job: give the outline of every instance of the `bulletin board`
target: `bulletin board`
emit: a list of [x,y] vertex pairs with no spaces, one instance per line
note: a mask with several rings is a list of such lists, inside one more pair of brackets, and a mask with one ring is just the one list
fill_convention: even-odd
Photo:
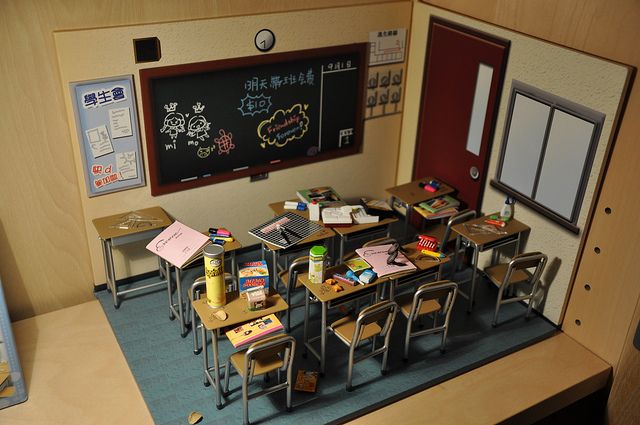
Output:
[[146,185],[140,146],[140,135],[133,80],[133,76],[127,75],[110,78],[70,83],[70,87],[78,137],[80,143],[87,194],[90,197]]
[[363,127],[363,107],[368,52],[366,43],[348,45],[180,65],[142,69],[140,75],[150,179],[152,196],[158,195],[357,153],[361,150]]

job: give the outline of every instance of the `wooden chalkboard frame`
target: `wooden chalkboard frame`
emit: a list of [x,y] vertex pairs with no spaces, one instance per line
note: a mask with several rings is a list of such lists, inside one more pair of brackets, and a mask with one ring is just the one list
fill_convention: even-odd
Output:
[[[246,57],[142,69],[140,71],[141,92],[148,163],[150,178],[151,194],[155,196],[264,173],[354,154],[360,153],[362,148],[364,116],[364,101],[368,59],[368,43],[353,44]],[[350,146],[318,153],[313,156],[302,156],[283,160],[276,163],[257,164],[242,170],[221,173],[188,181],[162,183],[159,159],[159,148],[155,134],[157,123],[154,116],[154,101],[153,84],[155,80],[238,69],[249,69],[258,66],[310,59],[330,58],[354,53],[358,59],[357,67],[356,109],[354,113],[354,139]]]

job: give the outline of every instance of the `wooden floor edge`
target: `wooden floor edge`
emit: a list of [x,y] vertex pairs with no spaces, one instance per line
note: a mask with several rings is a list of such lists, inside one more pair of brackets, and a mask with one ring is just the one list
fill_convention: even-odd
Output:
[[612,370],[611,366],[564,333],[560,333],[547,339],[490,363],[349,422],[350,425],[381,424],[407,425],[432,422],[444,425],[514,423],[532,423],[598,390],[607,386]]

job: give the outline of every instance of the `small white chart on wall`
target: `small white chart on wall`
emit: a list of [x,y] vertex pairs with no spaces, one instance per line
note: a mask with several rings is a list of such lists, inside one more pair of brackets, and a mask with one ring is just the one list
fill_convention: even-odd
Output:
[[405,57],[406,43],[406,28],[399,28],[376,31],[369,32],[370,53],[369,58],[369,65],[373,66],[399,62],[403,62]]

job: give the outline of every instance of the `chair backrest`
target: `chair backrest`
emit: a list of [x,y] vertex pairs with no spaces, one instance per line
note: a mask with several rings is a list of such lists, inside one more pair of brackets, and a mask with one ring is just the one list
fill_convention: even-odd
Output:
[[[196,278],[191,286],[190,294],[191,296],[191,300],[194,301],[198,299],[201,294],[206,292],[206,279],[205,275],[200,277]],[[225,287],[228,287],[232,283],[236,283],[236,277],[226,272],[224,276],[225,282]]]
[[445,323],[447,322],[453,308],[457,294],[458,288],[457,284],[455,282],[448,280],[442,280],[421,285],[414,294],[412,308],[410,316],[408,320],[413,320],[420,309],[423,302],[430,300],[439,300],[441,307],[440,314],[446,316]]
[[248,373],[247,376],[251,377],[253,373],[255,362],[262,359],[269,359],[278,354],[283,363],[279,370],[287,370],[292,363],[295,352],[296,342],[295,338],[286,334],[281,334],[265,338],[255,342],[249,346],[245,354],[245,369]]
[[379,238],[368,241],[363,244],[362,247],[366,247],[382,245],[388,244],[392,244],[397,242],[396,239],[389,237],[381,237],[383,238]]
[[398,308],[398,304],[393,301],[384,301],[363,309],[358,315],[356,322],[356,327],[354,331],[354,336],[351,340],[356,347],[359,344],[361,336],[365,326],[377,322],[384,320],[384,323],[381,327],[380,335],[384,337],[389,332],[393,325]]
[[295,289],[296,285],[297,278],[299,274],[304,273],[308,271],[309,263],[309,256],[297,257],[289,266],[288,271],[288,280],[287,285],[291,290]]
[[510,261],[503,281],[504,284],[509,284],[511,281],[511,276],[514,271],[535,268],[535,269],[531,275],[530,283],[535,284],[541,276],[547,261],[547,257],[545,254],[538,252],[530,252],[517,255]]
[[466,211],[459,212],[451,216],[448,221],[442,239],[439,244],[438,249],[442,251],[445,246],[449,240],[451,233],[451,229],[454,225],[462,223],[470,220],[476,218],[476,210],[464,210]]

